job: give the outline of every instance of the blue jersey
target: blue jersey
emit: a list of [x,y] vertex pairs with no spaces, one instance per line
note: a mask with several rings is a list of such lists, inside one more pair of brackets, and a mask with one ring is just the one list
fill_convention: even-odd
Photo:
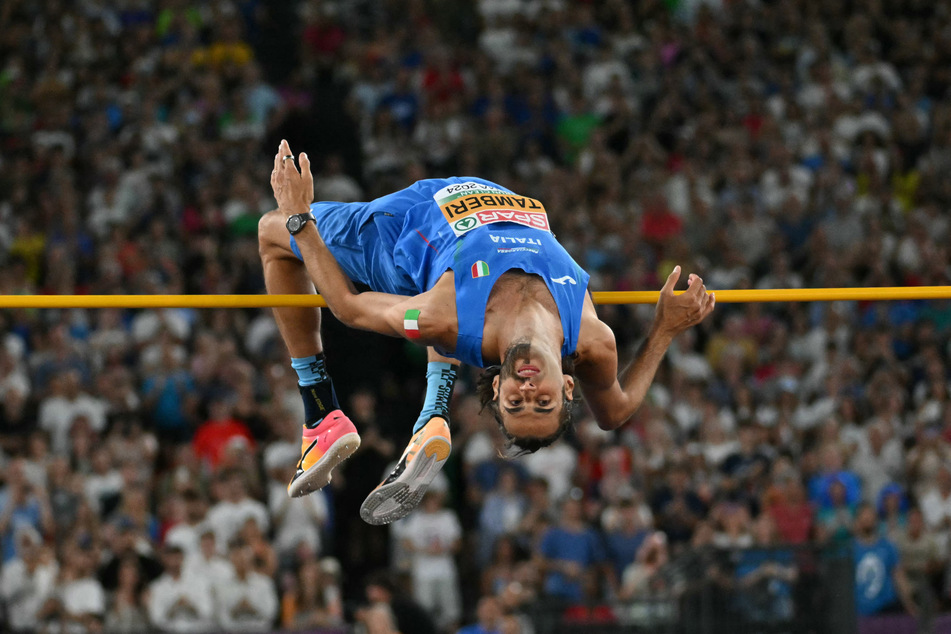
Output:
[[[431,288],[448,269],[454,271],[459,335],[454,353],[444,353],[472,366],[483,367],[482,340],[486,305],[493,286],[503,273],[516,269],[539,276],[548,287],[558,307],[564,335],[563,355],[575,352],[589,276],[580,268],[551,234],[545,208],[539,201],[519,195],[488,181],[472,177],[422,180],[407,188],[367,203],[315,202],[310,208],[325,244],[350,279],[367,285],[374,290],[399,295],[417,295]],[[299,258],[301,254],[292,236],[291,248]]]
[[892,604],[898,599],[893,580],[893,574],[898,562],[898,550],[892,542],[884,538],[880,538],[871,544],[865,544],[856,540],[853,544],[853,556],[855,568],[855,596],[857,612],[861,616],[871,615]]

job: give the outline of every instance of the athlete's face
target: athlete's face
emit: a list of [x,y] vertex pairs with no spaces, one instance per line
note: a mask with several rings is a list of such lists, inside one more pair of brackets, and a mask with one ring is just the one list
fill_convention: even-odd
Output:
[[572,377],[562,373],[561,359],[533,349],[529,343],[520,343],[511,347],[507,352],[499,374],[493,381],[494,392],[504,426],[511,435],[518,438],[543,438],[553,435],[558,429],[565,400],[571,400],[574,384]]

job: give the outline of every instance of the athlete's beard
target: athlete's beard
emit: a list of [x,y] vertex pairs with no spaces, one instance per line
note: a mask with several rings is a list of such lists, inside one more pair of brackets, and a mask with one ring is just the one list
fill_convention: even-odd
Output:
[[502,380],[515,375],[516,369],[515,370],[516,363],[520,360],[529,360],[531,353],[531,343],[526,341],[521,341],[513,344],[506,350],[504,358],[501,364],[499,379]]

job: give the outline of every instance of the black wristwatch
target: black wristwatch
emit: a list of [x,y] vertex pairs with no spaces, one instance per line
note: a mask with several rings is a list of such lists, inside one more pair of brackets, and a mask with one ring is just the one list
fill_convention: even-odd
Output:
[[308,221],[314,221],[313,217],[309,212],[289,216],[286,221],[286,227],[291,235],[297,235],[305,226]]

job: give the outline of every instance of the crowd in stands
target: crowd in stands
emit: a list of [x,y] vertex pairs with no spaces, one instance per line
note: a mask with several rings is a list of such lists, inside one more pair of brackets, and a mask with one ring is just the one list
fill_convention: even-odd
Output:
[[[931,301],[719,305],[713,318],[675,341],[642,409],[617,432],[603,432],[583,410],[567,441],[513,461],[498,457],[503,441],[474,395],[475,370],[462,372],[453,401],[453,458],[416,513],[386,529],[362,524],[356,509],[399,454],[422,400],[424,356],[398,341],[352,333],[325,319],[329,368],[364,445],[326,490],[292,501],[284,491],[297,459],[302,408],[285,349],[268,310],[0,310],[0,630],[16,632],[260,631],[358,626],[370,632],[532,632],[531,606],[618,605],[689,588],[676,563],[694,552],[742,550],[728,571],[710,567],[703,575],[739,592],[735,608],[754,621],[782,620],[803,609],[793,588],[802,572],[792,548],[845,548],[853,554],[857,613],[904,612],[923,618],[951,605],[951,401],[949,375],[951,302]],[[0,294],[262,293],[255,223],[274,203],[268,186],[272,152],[282,137],[315,158],[317,199],[367,200],[428,176],[476,174],[545,201],[557,237],[592,275],[591,290],[657,290],[674,263],[703,276],[709,289],[948,285],[951,189],[951,3],[946,0],[401,0],[371,1],[7,0],[0,11]],[[631,354],[651,323],[651,307],[601,306],[622,350]]]

